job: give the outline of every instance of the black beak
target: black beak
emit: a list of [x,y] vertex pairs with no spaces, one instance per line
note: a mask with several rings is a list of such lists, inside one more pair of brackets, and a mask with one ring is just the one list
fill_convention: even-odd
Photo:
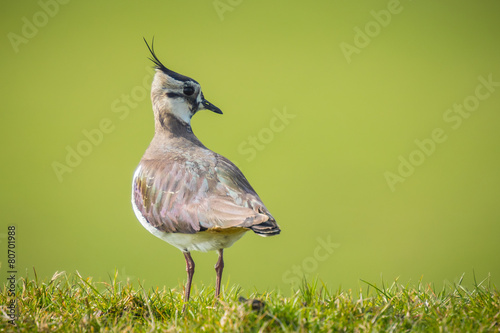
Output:
[[203,98],[201,104],[203,108],[204,109],[212,111],[215,113],[219,114],[223,114],[223,112],[217,107],[211,103],[207,100]]

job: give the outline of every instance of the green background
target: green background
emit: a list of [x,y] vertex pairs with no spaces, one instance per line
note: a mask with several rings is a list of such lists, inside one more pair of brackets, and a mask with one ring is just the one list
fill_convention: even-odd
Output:
[[[105,281],[117,269],[120,279],[143,280],[145,285],[175,287],[186,278],[183,254],[147,232],[135,218],[130,203],[131,177],[154,132],[149,90],[152,77],[148,51],[142,39],[155,37],[156,52],[165,65],[200,82],[206,98],[224,111],[223,117],[209,112],[198,113],[193,120],[194,132],[206,146],[232,160],[240,167],[283,229],[279,237],[263,238],[250,233],[225,252],[226,265],[223,282],[240,284],[246,292],[276,288],[287,292],[299,276],[318,277],[332,287],[356,288],[365,286],[360,279],[379,284],[381,280],[417,283],[419,279],[440,286],[444,281],[454,282],[465,272],[465,283],[472,283],[473,270],[479,280],[488,276],[498,285],[500,281],[500,134],[500,87],[478,88],[480,77],[500,83],[500,2],[412,1],[238,1],[69,1],[64,4],[44,0],[2,3],[1,18],[1,171],[2,177],[0,230],[2,274],[5,270],[7,225],[17,225],[17,259],[19,275],[32,274],[33,266],[42,279],[62,270]],[[193,253],[196,265],[195,285],[214,283],[216,254]],[[454,104],[473,103],[477,88],[485,96],[460,123],[445,120]],[[88,151],[58,178],[53,163],[66,164],[67,148]],[[98,129],[103,120],[111,127],[90,146],[84,132]],[[399,174],[398,167],[408,174],[390,187],[385,173]],[[433,130],[440,129],[447,140],[430,146]],[[419,151],[415,139],[427,143],[428,156]],[[409,170],[399,164],[411,158],[418,165]],[[286,111],[290,118],[280,122],[276,117]],[[328,253],[320,244],[332,242]],[[358,48],[347,56],[344,48]]]

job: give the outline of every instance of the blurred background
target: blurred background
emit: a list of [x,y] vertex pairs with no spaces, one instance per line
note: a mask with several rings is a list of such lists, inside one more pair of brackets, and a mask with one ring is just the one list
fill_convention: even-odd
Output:
[[[209,112],[198,113],[193,120],[194,132],[207,147],[231,159],[240,167],[281,226],[283,234],[267,239],[249,233],[225,253],[224,283],[241,285],[244,293],[276,289],[288,294],[303,277],[320,279],[333,289],[366,287],[362,279],[379,285],[397,278],[402,284],[431,283],[438,288],[447,282],[456,282],[465,273],[464,284],[491,276],[491,283],[500,284],[500,219],[500,43],[499,2],[413,1],[265,1],[261,0],[153,1],[94,1],[43,0],[2,3],[0,24],[3,37],[1,41],[2,106],[0,126],[2,173],[0,242],[2,271],[5,275],[7,225],[17,226],[17,260],[19,276],[32,275],[35,267],[39,278],[48,278],[62,270],[105,281],[117,271],[120,280],[142,281],[145,286],[176,287],[185,280],[185,262],[180,251],[148,233],[135,218],[130,203],[132,174],[153,135],[154,125],[149,94],[153,71],[143,39],[155,38],[156,54],[168,68],[200,81],[205,97],[224,111],[222,116]],[[214,285],[216,253],[194,253],[196,286]]]

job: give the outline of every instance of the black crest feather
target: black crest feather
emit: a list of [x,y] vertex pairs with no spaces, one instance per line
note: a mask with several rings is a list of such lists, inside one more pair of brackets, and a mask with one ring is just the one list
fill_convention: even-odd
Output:
[[151,48],[149,45],[146,39],[143,36],[144,41],[146,44],[150,52],[152,57],[147,58],[149,59],[156,65],[155,68],[156,68],[163,71],[169,71],[161,62],[157,57],[154,51],[154,36],[152,39]]
[[186,76],[177,73],[171,70],[164,66],[160,60],[159,60],[154,51],[154,37],[152,38],[151,47],[150,46],[144,37],[143,36],[144,41],[146,44],[151,54],[151,57],[147,58],[149,59],[155,64],[154,68],[160,70],[167,75],[177,80],[186,82],[187,81],[191,81],[197,83],[199,83],[198,82]]

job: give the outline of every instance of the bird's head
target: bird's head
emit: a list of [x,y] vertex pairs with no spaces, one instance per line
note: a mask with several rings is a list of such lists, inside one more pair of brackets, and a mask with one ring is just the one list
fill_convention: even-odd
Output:
[[151,92],[151,97],[156,120],[160,122],[166,117],[170,115],[189,125],[192,116],[197,112],[201,110],[209,110],[219,114],[223,114],[221,110],[204,98],[200,84],[195,80],[183,75],[177,73],[165,67],[156,56],[152,41],[151,48],[145,39],[144,40],[151,54],[151,59],[155,65],[156,72],[153,80]]

